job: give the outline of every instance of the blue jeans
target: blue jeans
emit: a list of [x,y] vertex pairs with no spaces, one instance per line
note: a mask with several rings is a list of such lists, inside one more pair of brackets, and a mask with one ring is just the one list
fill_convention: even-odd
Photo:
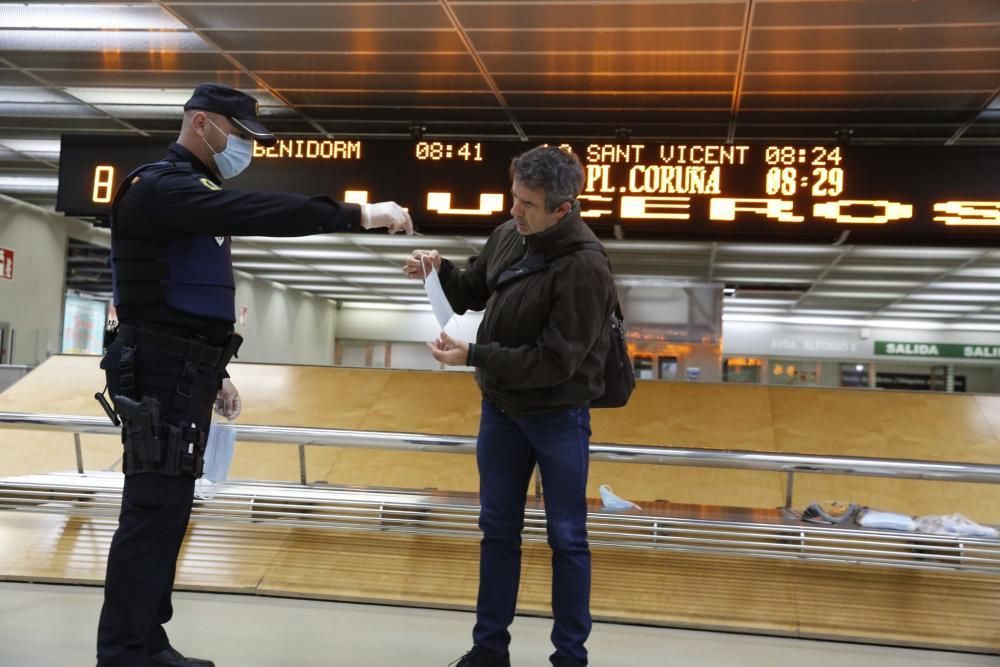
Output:
[[590,417],[588,408],[575,408],[522,417],[508,415],[484,399],[477,448],[481,510],[479,524],[482,532],[479,591],[477,605],[477,622],[473,632],[474,643],[502,654],[507,653],[510,640],[508,629],[514,618],[520,577],[521,540],[527,491],[535,462],[539,465],[543,485],[548,543],[552,550],[552,608],[554,623],[551,639],[557,654],[587,663],[587,652],[584,645],[591,631],[590,599],[591,561],[586,528],[586,488],[589,458]]

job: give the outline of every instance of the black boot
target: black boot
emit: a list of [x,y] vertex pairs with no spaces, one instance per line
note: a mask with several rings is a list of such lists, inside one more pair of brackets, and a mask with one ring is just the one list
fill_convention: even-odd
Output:
[[211,661],[195,658],[187,658],[181,654],[172,647],[168,647],[167,649],[150,657],[152,664],[158,667],[215,667],[215,663]]
[[473,648],[463,656],[452,663],[449,667],[510,667],[510,661],[509,654],[499,654],[493,651],[480,646],[473,646]]
[[585,667],[586,663],[581,662],[573,658],[559,655],[552,655],[550,658],[551,664],[555,667]]

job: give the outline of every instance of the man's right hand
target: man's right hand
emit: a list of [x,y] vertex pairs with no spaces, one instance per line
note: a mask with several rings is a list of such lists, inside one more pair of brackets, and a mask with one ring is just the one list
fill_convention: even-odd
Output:
[[394,202],[379,202],[371,204],[362,204],[362,215],[361,226],[366,229],[387,227],[390,234],[394,234],[401,231],[411,236],[414,231],[411,219],[407,211]]
[[414,250],[406,261],[403,267],[403,272],[407,278],[422,280],[433,268],[440,271],[441,265],[441,256],[437,250]]

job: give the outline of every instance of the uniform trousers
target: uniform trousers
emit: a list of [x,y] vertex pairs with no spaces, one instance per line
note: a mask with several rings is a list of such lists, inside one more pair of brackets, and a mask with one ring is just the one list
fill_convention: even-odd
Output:
[[[97,645],[98,667],[149,667],[150,657],[171,646],[163,625],[173,617],[171,598],[177,559],[191,514],[195,477],[189,473],[172,476],[153,472],[126,475],[118,527],[113,537],[107,564],[104,601],[99,623]],[[133,397],[154,396],[160,401],[162,422],[197,426],[206,434],[210,424],[212,408],[221,382],[218,370],[202,364],[195,369],[192,382],[186,383],[192,393],[189,400],[176,398],[184,360],[165,350],[139,346],[135,350],[131,369],[123,370],[120,364],[123,343],[114,341],[102,361],[112,397],[122,391],[122,375],[134,374]]]

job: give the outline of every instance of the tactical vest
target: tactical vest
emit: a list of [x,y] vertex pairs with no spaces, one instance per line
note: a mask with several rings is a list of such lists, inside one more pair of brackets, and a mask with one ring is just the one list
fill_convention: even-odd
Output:
[[[114,300],[116,307],[148,307],[164,304],[184,313],[235,322],[235,287],[231,254],[231,241],[229,237],[196,236],[173,240],[129,236],[123,238],[117,226],[117,207],[131,186],[139,181],[141,172],[150,168],[171,168],[195,172],[189,163],[162,161],[141,166],[129,174],[120,185],[112,203],[110,220],[112,229],[111,260]],[[149,226],[157,213],[151,210]]]

